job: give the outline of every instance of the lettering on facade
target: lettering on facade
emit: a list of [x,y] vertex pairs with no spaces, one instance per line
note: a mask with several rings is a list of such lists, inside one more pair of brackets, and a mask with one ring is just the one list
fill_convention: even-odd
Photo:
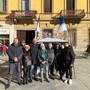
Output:
[[0,34],[9,34],[9,29],[0,29]]

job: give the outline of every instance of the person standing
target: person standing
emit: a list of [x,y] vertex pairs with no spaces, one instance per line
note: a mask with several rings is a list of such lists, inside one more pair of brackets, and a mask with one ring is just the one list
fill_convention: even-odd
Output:
[[31,61],[32,62],[30,54],[30,46],[29,45],[25,45],[24,47],[25,49],[23,53],[22,64],[23,69],[24,73],[23,78],[23,82],[24,86],[26,84],[28,84],[28,75],[29,77],[29,81],[32,82],[31,79],[32,81],[32,76],[33,75],[29,76],[29,70],[31,74],[32,73],[31,68],[31,63],[32,65]]
[[54,51],[55,55],[55,68],[57,72],[59,71],[60,78],[62,81],[62,61],[61,57],[62,53],[62,49],[60,45],[61,44],[56,44],[55,47]]
[[49,70],[49,74],[51,79],[54,79],[54,76],[53,78],[54,74],[54,68],[55,62],[54,61],[55,55],[54,54],[54,50],[52,46],[52,43],[49,43],[48,46],[48,50],[47,48],[48,54],[48,58]]
[[4,56],[5,55],[6,57],[7,47],[4,43],[2,46],[2,56]]
[[86,49],[87,54],[87,58],[90,58],[90,45],[87,45],[87,51]]
[[34,80],[37,81],[38,81],[37,76],[37,72],[38,60],[38,48],[37,39],[35,38],[33,38],[32,43],[30,45],[30,50],[32,61],[32,63],[34,67]]
[[48,53],[46,49],[45,50],[45,45],[43,44],[40,45],[41,51],[40,49],[38,53],[38,57],[40,64],[40,68],[41,78],[41,82],[43,82],[43,70],[45,67],[46,73],[46,81],[49,82],[50,82],[48,78]]
[[62,68],[63,74],[66,73],[66,81],[65,79],[64,83],[68,83],[68,81],[71,86],[72,82],[72,68],[74,65],[75,58],[75,54],[73,49],[72,46],[71,47],[67,41],[65,44],[64,42],[64,48],[62,54],[62,59],[63,63],[62,61],[63,69]]
[[[25,46],[26,45],[26,41],[24,40],[22,40],[21,42],[21,46],[24,53],[25,49],[24,45]],[[22,65],[21,68],[21,77],[23,80],[24,71]],[[21,64],[23,59],[22,57]]]
[[20,47],[19,42],[17,38],[14,38],[13,44],[11,44],[8,48],[7,53],[9,57],[9,68],[8,79],[8,83],[5,88],[6,89],[10,87],[11,83],[12,75],[15,67],[16,67],[17,75],[18,84],[21,85],[22,83],[20,79],[20,75],[21,77],[20,72],[20,67],[21,69],[20,64],[22,58],[22,54],[23,54],[21,46]]

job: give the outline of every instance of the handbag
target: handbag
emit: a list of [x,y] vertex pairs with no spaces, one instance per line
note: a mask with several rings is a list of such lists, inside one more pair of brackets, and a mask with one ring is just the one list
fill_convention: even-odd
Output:
[[25,59],[25,64],[26,66],[30,66],[31,65],[31,61],[29,56],[26,56]]

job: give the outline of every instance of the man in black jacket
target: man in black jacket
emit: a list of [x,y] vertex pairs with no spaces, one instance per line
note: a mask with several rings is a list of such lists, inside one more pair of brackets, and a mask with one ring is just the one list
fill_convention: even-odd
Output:
[[9,70],[8,79],[8,83],[6,87],[5,86],[6,89],[10,87],[12,76],[14,69],[15,65],[16,66],[17,76],[18,84],[21,85],[20,76],[21,76],[20,73],[20,60],[21,62],[23,52],[22,51],[22,47],[18,45],[18,40],[16,37],[13,42],[14,43],[10,45],[7,52],[9,57]]
[[68,78],[63,82],[65,83],[69,82],[70,86],[72,83],[72,69],[74,62],[75,58],[75,54],[73,50],[72,46],[69,45],[69,43],[65,43],[64,45],[65,49],[64,47],[62,54],[62,58],[63,72],[67,73],[66,74],[66,78]]
[[[30,45],[31,49],[30,50],[31,54],[32,64],[34,67],[34,80],[38,81],[37,76],[37,72],[38,60],[38,47],[37,40],[34,38],[33,37],[32,43]],[[30,74],[30,76],[31,76],[31,75]]]

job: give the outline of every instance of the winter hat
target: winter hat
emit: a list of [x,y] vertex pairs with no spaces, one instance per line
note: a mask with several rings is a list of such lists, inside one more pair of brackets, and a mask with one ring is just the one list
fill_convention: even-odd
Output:
[[24,48],[26,48],[30,49],[30,46],[29,45],[25,45]]

